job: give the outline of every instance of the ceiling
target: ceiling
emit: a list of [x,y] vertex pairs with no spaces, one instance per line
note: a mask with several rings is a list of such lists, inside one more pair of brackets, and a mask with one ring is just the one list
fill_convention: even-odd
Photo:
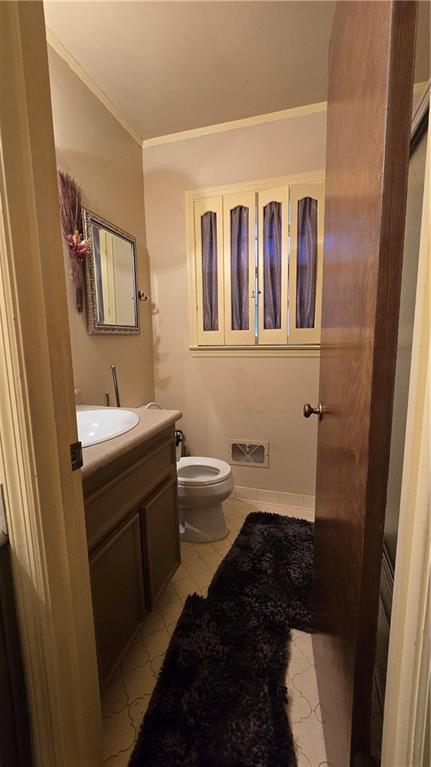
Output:
[[[114,105],[123,117],[141,138],[146,139],[326,100],[328,45],[336,2],[328,0],[240,1],[217,2],[201,0],[192,2],[161,0],[117,1],[45,0],[46,25]],[[423,81],[429,77],[429,1],[420,3],[415,81]]]
[[181,2],[61,2],[50,0],[45,3],[46,22],[48,27],[104,92],[139,135],[144,139],[326,100],[328,44],[335,2]]

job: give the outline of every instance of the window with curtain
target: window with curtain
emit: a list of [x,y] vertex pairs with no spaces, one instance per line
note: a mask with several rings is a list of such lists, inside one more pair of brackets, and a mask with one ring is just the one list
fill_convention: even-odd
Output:
[[273,201],[264,206],[263,212],[263,285],[264,317],[264,329],[281,329],[281,301],[282,279],[282,244],[281,240],[282,230],[282,203]]
[[262,181],[257,188],[241,185],[224,190],[207,198],[204,189],[190,194],[189,211],[195,222],[188,229],[195,235],[189,246],[190,283],[195,294],[196,314],[192,323],[194,336],[193,348],[208,347],[280,347],[318,345],[320,340],[321,289],[322,278],[324,185],[320,180],[299,182],[295,176],[295,183],[286,182],[277,187],[267,186]]
[[315,324],[317,263],[317,223],[318,201],[309,196],[298,201],[297,219],[298,223],[297,242],[297,274],[296,297],[296,328],[314,328]]
[[218,311],[218,283],[217,260],[217,236],[216,213],[212,211],[207,211],[201,218],[201,227],[202,277],[203,313],[203,321],[204,331],[217,331],[219,328]]
[[241,204],[230,211],[230,229],[231,233],[230,244],[231,276],[231,322],[233,330],[248,330],[250,321],[249,312],[249,273],[250,269],[249,260],[249,209]]

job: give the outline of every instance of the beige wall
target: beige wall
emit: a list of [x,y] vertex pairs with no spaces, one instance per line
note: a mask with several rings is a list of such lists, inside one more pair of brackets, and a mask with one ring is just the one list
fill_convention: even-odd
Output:
[[269,440],[270,446],[270,468],[234,467],[235,484],[289,492],[314,494],[316,459],[317,424],[314,419],[304,420],[301,408],[306,401],[317,403],[319,361],[315,358],[194,358],[188,349],[187,283],[184,191],[197,188],[324,169],[326,134],[326,113],[319,113],[151,147],[144,148],[144,169],[147,242],[151,266],[152,284],[156,398],[163,406],[182,409],[184,416],[182,424],[192,453],[228,459],[227,446],[229,438]]
[[[142,150],[138,145],[55,52],[49,49],[50,76],[57,166],[71,173],[81,187],[84,205],[137,238],[138,286],[144,290],[149,288],[148,260],[146,254],[143,191]],[[73,282],[68,278],[68,300],[75,386],[80,387],[83,402],[87,404],[104,404],[104,392],[109,391],[114,402],[110,365],[116,363],[123,405],[136,406],[153,398],[153,379],[151,309],[148,304],[140,304],[141,334],[133,336],[88,336],[85,312],[80,315],[75,311]],[[69,274],[69,259],[65,250],[66,269]]]

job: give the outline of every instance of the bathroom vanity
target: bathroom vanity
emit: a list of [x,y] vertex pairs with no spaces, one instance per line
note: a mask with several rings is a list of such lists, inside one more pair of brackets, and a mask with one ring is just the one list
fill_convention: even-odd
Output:
[[140,627],[145,616],[180,564],[180,550],[177,491],[175,423],[182,415],[177,411],[146,410],[142,408],[135,411],[141,418],[137,426],[121,436],[84,449],[83,483],[91,584],[100,679],[102,688],[111,677]]

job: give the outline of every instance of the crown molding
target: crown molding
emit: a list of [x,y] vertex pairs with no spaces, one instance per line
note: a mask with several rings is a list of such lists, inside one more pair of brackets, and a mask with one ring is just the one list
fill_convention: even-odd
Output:
[[[149,147],[191,139],[207,135],[268,123],[324,112],[327,108],[327,101],[325,101],[258,115],[203,127],[155,137],[144,139],[142,144],[144,149]],[[414,83],[414,93],[422,92],[427,86],[427,82]]]
[[143,144],[143,139],[124,117],[116,106],[78,62],[50,29],[46,26],[46,36],[48,45],[58,54],[84,84],[103,105],[122,127],[141,148]]
[[[142,149],[164,144],[176,142],[228,131],[324,112],[327,108],[327,102],[325,101],[248,117],[202,127],[144,139],[138,133],[124,117],[120,111],[93,79],[84,69],[50,29],[46,27],[47,43],[65,62],[83,83],[103,105],[107,110]],[[414,93],[424,92],[430,81],[414,83]]]
[[258,115],[203,127],[146,139],[143,142],[143,149],[163,144],[181,141],[207,135],[273,122],[319,113],[326,111],[327,105],[327,101],[292,108]]

